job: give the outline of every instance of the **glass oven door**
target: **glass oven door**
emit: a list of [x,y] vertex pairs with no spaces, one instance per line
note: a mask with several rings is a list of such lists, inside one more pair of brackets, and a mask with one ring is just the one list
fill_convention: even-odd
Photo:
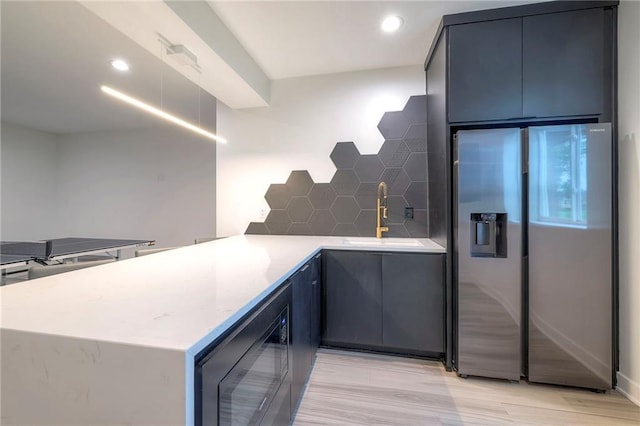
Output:
[[219,399],[219,425],[252,425],[259,424],[262,419],[288,371],[288,308],[285,308],[271,324],[263,334],[220,382],[218,395]]

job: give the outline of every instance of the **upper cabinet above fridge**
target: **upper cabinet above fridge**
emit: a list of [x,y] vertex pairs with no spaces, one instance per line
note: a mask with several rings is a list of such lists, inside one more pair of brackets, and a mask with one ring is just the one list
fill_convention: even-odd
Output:
[[612,69],[612,15],[603,7],[485,21],[458,24],[449,26],[449,123],[513,120],[517,121],[552,118],[598,117],[600,122],[611,120],[605,107],[607,97],[611,97],[610,76]]
[[606,62],[604,34],[605,11],[601,8],[525,17],[523,19],[523,117],[549,117],[599,115],[603,113],[603,104]]
[[449,122],[463,122],[511,119],[522,116],[522,18],[513,18],[451,26],[449,30]]
[[449,31],[449,122],[485,121],[490,120],[506,120],[522,116],[522,18],[513,18],[459,25],[452,25]]

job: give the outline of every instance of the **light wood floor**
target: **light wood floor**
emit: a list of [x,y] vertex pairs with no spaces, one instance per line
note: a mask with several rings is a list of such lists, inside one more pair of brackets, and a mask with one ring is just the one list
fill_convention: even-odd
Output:
[[315,425],[572,425],[640,425],[640,408],[615,391],[599,394],[590,391],[563,387],[474,378],[462,379],[452,372],[446,372],[441,363],[414,359],[320,349],[308,385],[294,422],[294,426]]

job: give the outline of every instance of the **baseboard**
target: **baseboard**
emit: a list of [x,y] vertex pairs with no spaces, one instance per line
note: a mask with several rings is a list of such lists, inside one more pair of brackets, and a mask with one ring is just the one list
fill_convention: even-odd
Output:
[[623,374],[621,372],[617,372],[617,383],[616,390],[619,392],[635,404],[640,406],[640,384],[627,377]]

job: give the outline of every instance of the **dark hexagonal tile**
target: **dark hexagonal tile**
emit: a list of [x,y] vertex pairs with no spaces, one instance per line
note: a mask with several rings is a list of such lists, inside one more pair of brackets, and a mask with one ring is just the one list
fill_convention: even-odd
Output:
[[289,190],[286,184],[271,184],[268,189],[265,195],[265,198],[271,209],[285,209],[290,199],[291,195]]
[[269,232],[265,224],[261,222],[251,222],[248,226],[245,232],[245,234],[269,235]]
[[391,224],[393,225],[389,225],[389,231],[383,234],[383,236],[390,237],[401,237],[405,238],[410,236],[408,232],[403,224]]
[[410,139],[417,139],[426,140],[427,136],[426,131],[426,125],[424,124],[418,124],[414,125],[411,125],[404,137],[403,139],[405,140]]
[[265,220],[265,224],[268,229],[270,234],[275,234],[277,235],[286,234],[291,222],[287,213],[286,210],[271,210]]
[[313,235],[311,229],[307,223],[292,223],[287,232],[288,235]]
[[381,181],[385,182],[387,184],[388,188],[392,186],[402,170],[401,168],[385,168],[385,169],[382,174],[380,180]]
[[386,168],[387,167],[402,167],[410,153],[409,149],[403,140],[386,140],[383,144],[379,151],[378,156]]
[[423,152],[413,152],[409,157],[403,167],[404,170],[412,181],[427,181],[427,154]]
[[332,232],[336,224],[335,220],[333,216],[329,210],[315,210],[312,215],[309,224],[313,235],[331,235]]
[[287,207],[287,212],[292,222],[307,222],[311,215],[313,210],[313,208],[310,202],[307,197],[292,197]]
[[404,214],[404,208],[409,206],[408,205],[403,196],[389,196],[387,200],[388,206],[387,214],[388,218],[384,222],[391,224],[401,224],[405,221]]
[[412,125],[408,131],[403,140],[411,152],[426,152],[427,150],[426,125]]
[[426,123],[427,117],[427,107],[426,95],[421,95],[417,96],[411,96],[405,106],[403,112],[408,121],[412,124]]
[[426,197],[426,193],[427,189],[426,182],[412,182],[407,189],[404,195],[404,197],[410,207],[412,207],[416,210],[426,210],[427,206]]
[[358,159],[355,166],[355,171],[361,183],[362,182],[377,182],[379,179],[384,169],[384,166],[380,160],[377,155],[361,155]]
[[344,224],[353,223],[360,211],[360,208],[356,202],[355,198],[351,196],[339,196],[336,200],[330,210],[336,220],[336,222],[340,224]]
[[312,187],[309,193],[308,197],[312,205],[316,209],[329,209],[335,200],[336,196],[336,192],[331,184],[327,183],[315,183]]
[[334,236],[359,236],[358,230],[354,224],[337,224],[334,228],[332,232],[333,237]]
[[378,183],[361,183],[356,192],[355,197],[356,201],[361,209],[376,209],[377,191]]
[[338,169],[349,169],[354,167],[357,160],[360,154],[359,151],[353,142],[338,142],[331,153],[330,157],[333,162]]
[[376,230],[376,210],[362,210],[355,221],[355,225],[357,229],[360,236],[375,236]]
[[404,170],[405,169],[400,169],[396,177],[393,181],[393,183],[389,185],[388,191],[389,195],[404,195],[411,181],[409,177]]
[[407,146],[411,152],[425,152],[427,151],[427,147],[426,140],[424,139],[404,139],[404,141]]
[[298,170],[292,171],[286,182],[286,186],[287,186],[292,196],[306,196],[309,192],[313,185],[313,180],[309,174],[308,170]]
[[377,127],[385,139],[402,139],[405,135],[410,125],[410,124],[403,112],[399,111],[394,112],[387,112],[384,114]]
[[357,176],[353,170],[342,169],[338,169],[334,175],[331,180],[331,184],[335,191],[339,195],[354,195],[360,183]]
[[419,238],[424,238],[428,237],[428,218],[426,210],[414,210],[414,219],[405,221],[404,225],[408,232],[410,237]]

